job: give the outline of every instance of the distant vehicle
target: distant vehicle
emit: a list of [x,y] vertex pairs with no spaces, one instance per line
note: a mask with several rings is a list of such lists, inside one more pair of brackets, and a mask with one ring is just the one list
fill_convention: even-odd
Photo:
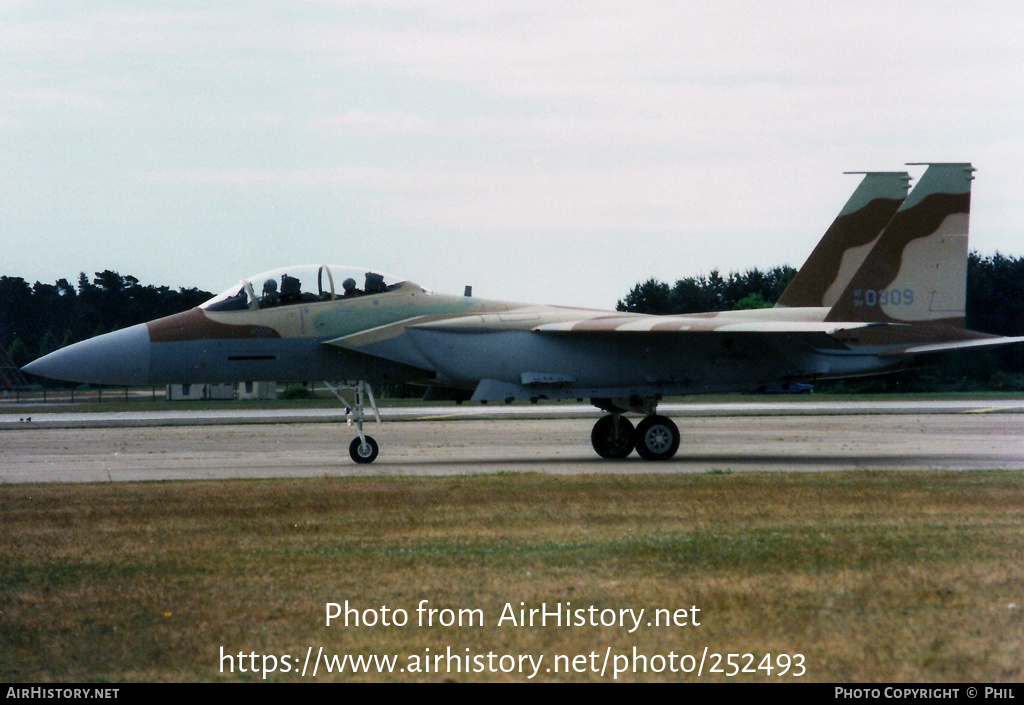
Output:
[[787,383],[787,384],[759,387],[755,392],[759,394],[812,394],[814,390],[813,385],[802,383]]

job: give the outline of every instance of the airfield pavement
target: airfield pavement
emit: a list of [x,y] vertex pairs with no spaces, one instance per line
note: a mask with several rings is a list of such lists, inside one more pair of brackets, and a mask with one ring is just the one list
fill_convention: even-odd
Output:
[[510,472],[577,473],[694,473],[720,471],[787,471],[1024,469],[1024,401],[821,402],[793,401],[662,405],[660,411],[676,419],[683,438],[678,455],[668,462],[647,462],[634,455],[623,461],[600,460],[590,446],[590,431],[599,412],[584,406],[403,407],[383,411],[386,424],[367,423],[365,430],[381,444],[380,457],[371,465],[356,465],[347,454],[356,429],[345,426],[341,410],[300,411],[150,412],[70,414],[36,413],[30,423],[7,408],[0,416],[0,483],[82,482],[385,475],[419,476]]

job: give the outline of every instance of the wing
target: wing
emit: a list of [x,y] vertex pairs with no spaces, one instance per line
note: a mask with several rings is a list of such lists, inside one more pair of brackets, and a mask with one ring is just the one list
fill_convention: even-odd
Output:
[[428,370],[438,384],[474,389],[474,401],[571,398],[644,397],[732,391],[748,391],[767,384],[863,374],[899,367],[918,355],[972,347],[1008,344],[1022,340],[977,334],[957,328],[941,329],[890,323],[823,321],[823,309],[805,310],[802,319],[780,309],[673,316],[588,312],[540,307],[507,312],[456,316],[425,316],[333,339],[327,344]]
[[640,396],[648,397],[754,388],[763,383],[830,373],[819,357],[822,349],[838,354],[849,352],[842,339],[854,336],[854,331],[885,324],[853,323],[848,325],[809,320],[785,321],[750,315],[662,316],[598,313],[567,309],[540,309],[453,317],[423,317],[331,339],[325,344],[417,367],[433,374],[437,383],[474,390],[474,400]]

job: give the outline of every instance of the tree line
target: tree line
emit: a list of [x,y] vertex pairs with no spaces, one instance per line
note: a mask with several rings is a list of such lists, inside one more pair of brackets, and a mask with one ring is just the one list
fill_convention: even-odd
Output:
[[797,272],[793,267],[786,265],[763,271],[756,269],[749,269],[741,273],[732,272],[723,277],[717,269],[706,275],[693,276],[677,280],[673,286],[653,278],[638,284],[622,299],[618,301],[616,309],[620,311],[662,315],[760,308],[769,307],[778,299]]
[[211,298],[212,294],[195,288],[172,289],[166,286],[141,285],[137,278],[107,270],[96,273],[91,281],[84,272],[79,275],[76,286],[64,278],[52,284],[37,282],[31,285],[21,277],[0,276],[0,346],[17,366],[21,366],[43,355],[65,346],[97,335],[189,309]]

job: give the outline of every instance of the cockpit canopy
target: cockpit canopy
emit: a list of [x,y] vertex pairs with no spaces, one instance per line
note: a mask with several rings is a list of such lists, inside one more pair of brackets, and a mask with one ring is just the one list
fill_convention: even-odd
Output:
[[380,294],[394,290],[408,283],[401,278],[360,268],[335,265],[305,265],[267,271],[248,278],[201,305],[203,309],[210,311],[236,311],[267,308]]

